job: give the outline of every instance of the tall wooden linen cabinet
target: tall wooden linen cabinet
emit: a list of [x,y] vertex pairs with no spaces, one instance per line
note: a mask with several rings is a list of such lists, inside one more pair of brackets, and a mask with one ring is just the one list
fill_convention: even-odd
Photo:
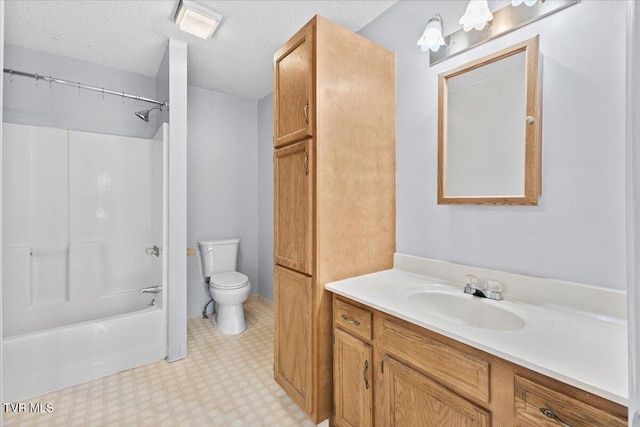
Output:
[[331,295],[323,288],[327,282],[391,268],[395,246],[395,55],[376,44],[317,15],[274,54],[275,83],[274,92],[274,284],[275,313],[274,377],[287,393],[316,423],[329,418],[332,410],[332,315]]

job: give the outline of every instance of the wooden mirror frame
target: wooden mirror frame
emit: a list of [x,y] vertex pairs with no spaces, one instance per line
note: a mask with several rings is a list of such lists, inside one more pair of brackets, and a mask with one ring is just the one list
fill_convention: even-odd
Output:
[[[437,204],[470,204],[503,205],[537,205],[541,190],[541,85],[539,81],[539,67],[538,56],[539,36],[530,39],[490,55],[463,65],[455,69],[439,74],[438,81],[438,153]],[[445,157],[444,146],[446,139],[447,80],[454,77],[521,52],[525,52],[525,95],[526,103],[524,120],[529,117],[533,117],[533,122],[526,121],[525,138],[524,192],[523,196],[446,196],[445,191]]]

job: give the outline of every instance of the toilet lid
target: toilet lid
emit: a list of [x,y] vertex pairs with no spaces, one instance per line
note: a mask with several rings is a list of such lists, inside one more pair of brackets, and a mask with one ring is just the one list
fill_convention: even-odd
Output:
[[223,273],[215,274],[210,277],[210,286],[218,288],[224,288],[228,289],[237,288],[241,287],[247,284],[249,280],[247,276],[241,273],[235,271],[233,272],[227,272]]

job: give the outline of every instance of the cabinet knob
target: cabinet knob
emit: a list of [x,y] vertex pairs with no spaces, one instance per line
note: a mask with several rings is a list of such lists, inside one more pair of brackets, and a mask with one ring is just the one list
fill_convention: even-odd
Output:
[[309,123],[308,110],[309,105],[308,102],[305,105],[303,110],[305,118],[305,122],[308,124]]
[[555,421],[561,426],[564,427],[574,427],[569,424],[563,421],[556,415],[554,411],[548,408],[542,407],[540,410],[544,416]]

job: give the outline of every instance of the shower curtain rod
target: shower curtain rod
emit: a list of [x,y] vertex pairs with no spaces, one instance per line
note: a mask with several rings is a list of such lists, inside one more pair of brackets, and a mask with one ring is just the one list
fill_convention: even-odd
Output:
[[83,84],[79,82],[68,81],[50,76],[45,76],[37,74],[28,73],[11,69],[3,68],[3,72],[9,74],[10,80],[13,75],[24,77],[33,78],[37,84],[38,80],[42,80],[50,83],[54,83],[78,88],[78,90],[83,89],[102,93],[103,95],[106,94],[118,96],[124,99],[125,98],[155,104],[164,108],[168,108],[168,101],[160,101],[135,95],[128,94],[124,92],[118,92],[98,87]]

